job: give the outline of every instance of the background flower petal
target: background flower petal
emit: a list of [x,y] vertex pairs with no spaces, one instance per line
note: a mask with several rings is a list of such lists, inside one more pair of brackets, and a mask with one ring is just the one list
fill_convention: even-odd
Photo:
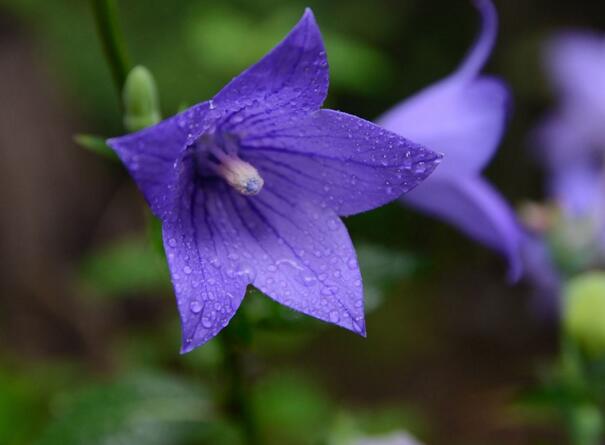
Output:
[[266,187],[275,190],[293,189],[306,199],[321,207],[329,207],[341,215],[349,215],[372,209],[397,198],[419,184],[433,171],[440,161],[439,155],[404,138],[357,117],[331,110],[319,110],[289,126],[281,127],[257,137],[249,137],[242,140],[242,156],[257,167],[265,179]]
[[480,177],[466,177],[451,181],[429,179],[418,188],[402,198],[403,202],[446,221],[453,225],[477,241],[502,253],[508,259],[510,280],[516,280],[520,277],[522,269],[520,255],[521,232],[514,214],[502,197],[492,186]]
[[435,176],[446,177],[476,173],[483,169],[495,152],[502,137],[505,127],[510,106],[510,93],[506,85],[500,80],[490,77],[483,77],[470,81],[452,76],[422,91],[394,108],[378,120],[379,125],[429,147],[444,154],[443,165],[435,172]]
[[605,114],[605,36],[587,31],[571,31],[565,33],[561,33],[550,40],[546,48],[546,63],[549,75],[556,88],[562,93],[564,101],[582,101],[593,109],[599,109]]

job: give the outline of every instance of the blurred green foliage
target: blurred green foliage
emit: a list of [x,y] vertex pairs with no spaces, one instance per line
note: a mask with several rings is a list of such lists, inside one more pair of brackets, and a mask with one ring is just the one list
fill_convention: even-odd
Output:
[[154,250],[147,239],[142,237],[119,240],[92,253],[83,259],[80,275],[82,285],[91,293],[103,296],[114,297],[145,293],[151,293],[170,289],[170,280],[165,259]]
[[122,444],[135,445],[139,444],[156,445],[175,443],[184,443],[185,437],[204,429],[204,424],[210,420],[210,408],[205,392],[195,385],[167,376],[139,373],[132,375],[127,375],[112,383],[87,386],[80,391],[60,395],[53,405],[53,417],[56,418],[36,443],[40,445],[113,445]]

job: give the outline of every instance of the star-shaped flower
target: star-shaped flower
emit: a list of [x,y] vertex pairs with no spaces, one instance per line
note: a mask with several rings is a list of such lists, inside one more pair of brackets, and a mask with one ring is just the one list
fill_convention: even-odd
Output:
[[402,202],[419,210],[446,220],[474,239],[500,252],[507,257],[509,265],[509,276],[513,281],[521,275],[520,247],[522,235],[513,211],[498,192],[481,176],[481,172],[496,151],[504,131],[510,106],[510,93],[506,85],[497,78],[479,75],[493,47],[497,32],[497,17],[495,9],[490,0],[473,0],[483,18],[483,29],[473,48],[457,70],[446,78],[416,94],[395,107],[377,121],[380,125],[444,153],[444,162],[437,172],[419,187],[402,198]]
[[320,108],[328,90],[328,66],[323,42],[312,12],[308,8],[299,23],[275,49],[224,87],[213,99],[195,106],[146,130],[107,141],[121,158],[145,196],[154,214],[162,220],[163,238],[183,326],[183,353],[205,343],[225,327],[240,305],[249,283],[290,308],[365,335],[362,284],[355,253],[345,227],[339,217],[366,211],[392,201],[421,183],[439,163],[440,155],[355,116]]

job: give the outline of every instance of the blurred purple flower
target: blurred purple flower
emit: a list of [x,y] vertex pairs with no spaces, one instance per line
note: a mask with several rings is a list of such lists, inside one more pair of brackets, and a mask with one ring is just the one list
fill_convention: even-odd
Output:
[[278,46],[222,89],[213,99],[195,106],[148,129],[108,141],[125,164],[163,226],[163,237],[183,327],[183,352],[188,352],[212,338],[226,325],[237,310],[250,284],[290,308],[365,335],[362,286],[355,253],[345,227],[339,217],[369,210],[399,197],[425,179],[438,164],[441,156],[362,119],[336,111],[320,109],[328,90],[328,67],[323,42],[312,12],[308,8],[300,21]]
[[546,49],[546,63],[548,74],[559,99],[558,109],[543,122],[537,132],[537,142],[541,149],[541,159],[545,159],[549,175],[549,193],[569,219],[591,220],[594,231],[591,242],[597,241],[605,249],[605,125],[605,36],[578,31],[559,34],[549,42]]
[[416,94],[395,107],[379,119],[378,123],[388,129],[407,136],[445,154],[443,165],[421,186],[402,198],[402,202],[449,222],[474,239],[500,252],[508,258],[510,280],[517,280],[522,271],[520,256],[521,232],[513,211],[497,191],[481,176],[481,172],[495,152],[504,132],[512,97],[507,87],[500,79],[479,74],[493,48],[497,32],[497,14],[490,0],[473,0],[483,19],[482,30],[474,46],[458,69],[448,77]]
[[533,142],[538,146],[540,163],[547,170],[549,198],[555,203],[551,225],[543,231],[548,237],[528,237],[524,247],[524,257],[528,277],[533,283],[538,297],[535,301],[540,313],[548,315],[560,306],[560,291],[564,274],[573,274],[605,263],[605,125],[605,36],[583,31],[559,33],[547,43],[545,50],[545,63],[548,75],[558,98],[557,109],[543,121],[534,134]]

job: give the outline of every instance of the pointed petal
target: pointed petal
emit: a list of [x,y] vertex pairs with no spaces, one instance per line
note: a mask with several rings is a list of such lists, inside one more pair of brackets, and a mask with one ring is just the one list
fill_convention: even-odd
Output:
[[277,301],[291,308],[324,321],[338,325],[361,335],[365,335],[361,278],[354,249],[344,225],[333,211],[317,207],[294,194],[287,194],[266,188],[256,196],[244,197],[220,182],[224,199],[221,204],[212,197],[210,206],[221,210],[217,220],[229,235],[229,242],[234,246],[239,264],[235,269],[243,271],[252,279],[253,285]]
[[440,180],[431,178],[418,188],[402,198],[402,202],[446,221],[455,226],[472,238],[502,253],[508,259],[510,279],[514,281],[520,277],[522,268],[520,257],[521,232],[515,217],[512,211],[498,192],[493,189],[486,181],[478,177],[468,177],[453,181]]
[[154,214],[162,219],[172,207],[175,192],[174,185],[177,181],[180,174],[177,161],[192,138],[192,133],[200,133],[206,124],[206,117],[209,103],[205,102],[195,106],[158,124],[140,131],[120,137],[110,139],[106,142],[116,152],[144,195]]
[[232,225],[228,225],[222,207],[222,196],[215,186],[201,187],[193,182],[193,169],[185,168],[180,180],[178,205],[163,223],[163,239],[182,324],[183,340],[181,352],[186,353],[205,343],[216,335],[229,322],[241,303],[251,279],[247,272],[241,269],[235,260],[238,254],[238,247],[231,241],[234,229]]
[[303,113],[318,109],[323,102],[327,94],[329,74],[325,50],[321,35],[312,11],[307,8],[302,18],[281,43],[279,44],[257,63],[235,78],[214,97],[213,103],[218,109],[241,110],[239,118],[258,115],[262,116],[265,112],[279,109],[286,115],[296,112]]
[[393,200],[415,187],[431,173],[440,161],[440,155],[357,117],[330,110],[319,110],[287,127],[281,127],[259,136],[252,136],[242,139],[240,154],[258,168],[265,181],[266,187],[275,190],[292,190],[321,207],[329,207],[340,215],[349,215],[375,208]]
[[450,78],[424,90],[396,107],[377,121],[388,130],[401,134],[444,154],[443,164],[435,174],[441,177],[448,177],[478,173],[489,161],[495,152],[504,132],[510,105],[510,93],[505,84],[494,78],[483,77],[469,82],[461,81],[456,78]]

